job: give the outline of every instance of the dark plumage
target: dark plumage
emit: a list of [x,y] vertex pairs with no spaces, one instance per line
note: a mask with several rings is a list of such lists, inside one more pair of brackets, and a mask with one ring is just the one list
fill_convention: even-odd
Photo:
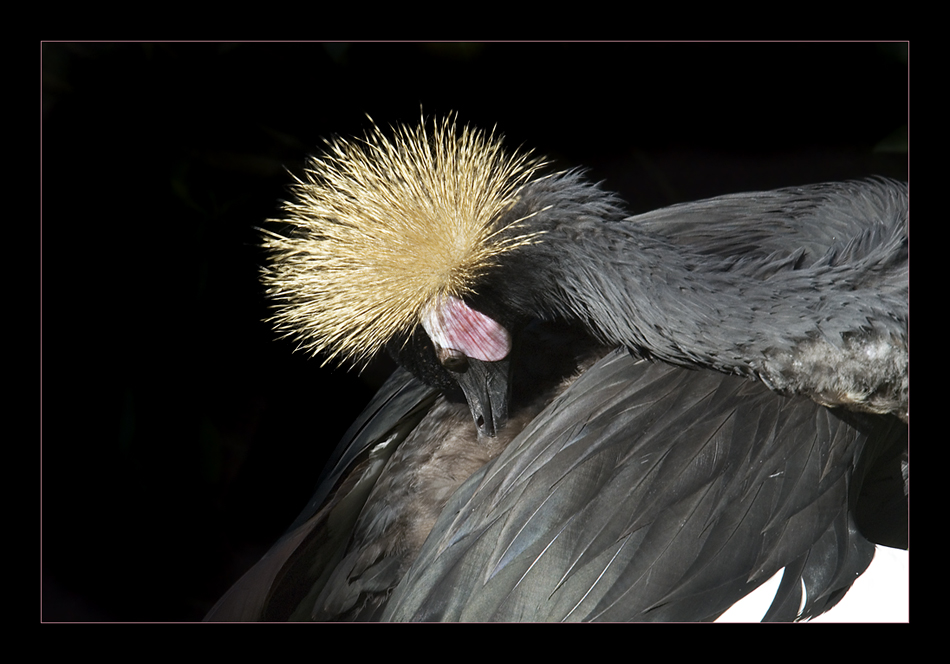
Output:
[[[725,196],[626,218],[617,199],[575,171],[538,177],[539,163],[501,153],[496,139],[446,124],[399,130],[393,140],[374,130],[365,144],[331,143],[332,160],[317,161],[288,209],[295,232],[267,240],[274,258],[265,279],[278,304],[277,323],[312,349],[360,359],[385,345],[406,369],[395,373],[341,442],[311,502],[280,542],[214,607],[209,620],[712,620],[783,567],[783,580],[766,620],[813,618],[837,603],[872,560],[875,542],[906,548],[907,336],[907,185],[879,179]],[[384,246],[396,234],[417,238],[403,267]],[[366,274],[382,285],[350,304],[350,288],[367,288]],[[359,212],[365,198],[373,214]]]

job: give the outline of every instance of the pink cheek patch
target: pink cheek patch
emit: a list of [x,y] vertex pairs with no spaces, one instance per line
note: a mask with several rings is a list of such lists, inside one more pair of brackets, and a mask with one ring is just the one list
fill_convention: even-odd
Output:
[[505,358],[511,350],[511,339],[507,330],[491,318],[472,309],[459,299],[449,296],[440,299],[437,305],[429,309],[423,316],[423,326],[436,347],[460,351],[470,358],[482,361],[497,361]]

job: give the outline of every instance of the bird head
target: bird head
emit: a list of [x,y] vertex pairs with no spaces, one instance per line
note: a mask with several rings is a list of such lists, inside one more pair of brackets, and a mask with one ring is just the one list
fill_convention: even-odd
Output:
[[545,178],[538,173],[546,163],[523,152],[505,152],[500,136],[457,125],[451,117],[432,123],[398,127],[387,133],[374,124],[361,140],[331,139],[322,155],[309,158],[303,175],[292,184],[292,198],[283,204],[282,232],[265,231],[264,245],[270,256],[262,278],[276,312],[271,321],[280,332],[297,340],[300,349],[323,357],[324,362],[347,361],[361,368],[384,347],[419,378],[439,388],[463,392],[480,434],[493,436],[507,418],[512,329],[515,315],[479,303],[480,284],[498,265],[503,256],[538,241],[541,232],[530,232],[524,222],[539,211],[518,204],[526,187]]

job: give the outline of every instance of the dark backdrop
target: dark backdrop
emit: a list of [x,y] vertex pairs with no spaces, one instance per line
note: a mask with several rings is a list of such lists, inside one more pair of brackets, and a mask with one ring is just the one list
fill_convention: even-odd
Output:
[[905,44],[190,44],[42,44],[43,77],[41,191],[41,473],[42,619],[49,620],[184,621],[199,619],[214,601],[289,525],[312,491],[323,460],[391,367],[384,360],[363,375],[323,368],[271,333],[257,273],[262,260],[256,227],[276,213],[291,171],[330,134],[357,135],[367,128],[366,113],[383,125],[458,111],[460,120],[503,132],[511,144],[535,148],[563,167],[583,165],[628,201],[631,212],[728,192],[879,174],[907,178],[908,68]]

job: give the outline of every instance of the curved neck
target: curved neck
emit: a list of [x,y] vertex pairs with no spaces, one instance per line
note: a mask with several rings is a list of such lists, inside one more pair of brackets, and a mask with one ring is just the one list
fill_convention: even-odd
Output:
[[877,412],[906,413],[907,350],[905,321],[895,320],[892,312],[906,310],[906,292],[891,292],[876,281],[872,288],[861,288],[868,276],[900,252],[899,240],[868,254],[861,264],[836,265],[830,260],[819,260],[804,268],[798,265],[801,254],[791,254],[782,260],[772,256],[741,261],[690,252],[658,236],[641,231],[633,222],[604,223],[593,221],[552,226],[540,243],[531,249],[530,269],[537,279],[536,313],[580,320],[605,342],[624,345],[643,356],[689,367],[757,377],[773,389],[789,394],[804,394],[823,404]]

